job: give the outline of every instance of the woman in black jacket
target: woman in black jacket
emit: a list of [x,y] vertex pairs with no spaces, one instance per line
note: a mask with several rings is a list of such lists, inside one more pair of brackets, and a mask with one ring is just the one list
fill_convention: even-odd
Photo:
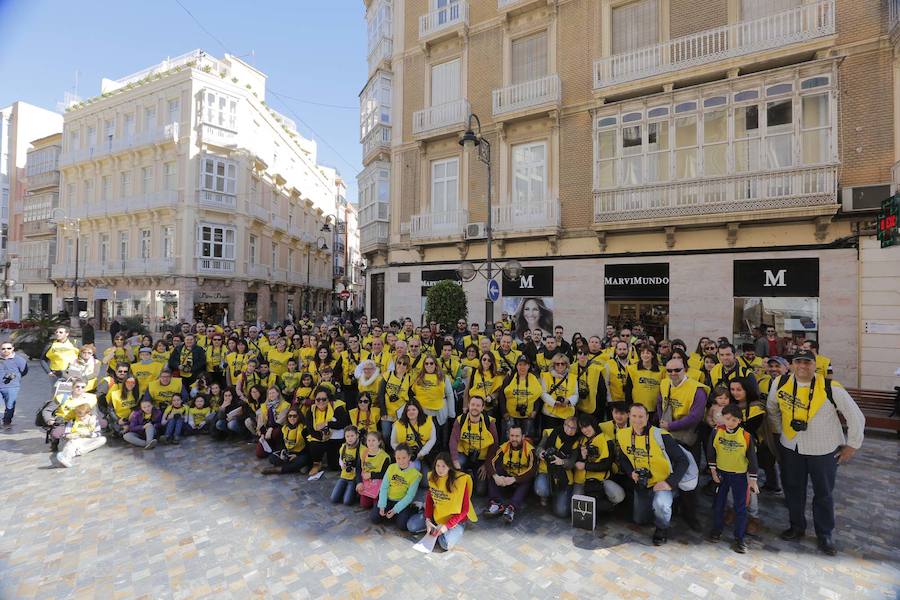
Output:
[[343,402],[335,402],[333,394],[330,388],[322,386],[316,389],[314,393],[314,403],[306,416],[306,434],[310,457],[312,464],[309,474],[310,479],[317,476],[322,470],[322,458],[326,459],[328,470],[335,471],[339,470],[339,455],[344,435],[344,429],[350,422],[349,416]]

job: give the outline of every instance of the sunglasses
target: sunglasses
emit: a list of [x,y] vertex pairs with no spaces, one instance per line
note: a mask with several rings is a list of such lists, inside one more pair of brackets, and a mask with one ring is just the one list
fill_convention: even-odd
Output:
[[323,403],[328,401],[328,399],[326,398],[317,398],[316,397],[315,402],[319,403]]
[[366,403],[367,404],[371,402],[367,399],[359,399],[358,402],[360,404]]
[[299,417],[299,415],[295,414],[290,414],[286,417],[289,419],[298,419]]
[[13,347],[9,346],[5,346],[1,348],[0,349],[5,350],[13,350]]
[[665,370],[669,373],[677,373],[683,371],[683,368],[671,368],[673,369],[668,368]]
[[564,362],[554,362],[553,365],[556,366],[566,366],[566,363]]

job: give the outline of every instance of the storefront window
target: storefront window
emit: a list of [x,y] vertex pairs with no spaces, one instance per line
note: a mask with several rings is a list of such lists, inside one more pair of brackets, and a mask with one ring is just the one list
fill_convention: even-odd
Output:
[[817,340],[819,319],[819,297],[743,297],[734,299],[734,341],[738,344],[752,341],[751,328],[762,325],[774,325],[778,337],[799,346],[805,340]]

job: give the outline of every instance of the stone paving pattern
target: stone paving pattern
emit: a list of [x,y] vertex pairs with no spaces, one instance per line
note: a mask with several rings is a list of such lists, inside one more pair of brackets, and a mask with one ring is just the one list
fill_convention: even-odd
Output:
[[0,463],[3,475],[0,503],[0,598],[450,598],[774,598],[897,598],[900,591],[900,471],[897,466],[900,443],[894,436],[870,435],[850,465],[840,468],[836,494],[839,507],[835,539],[841,554],[831,559],[817,552],[812,536],[800,543],[783,542],[776,536],[787,524],[786,511],[775,496],[763,496],[764,529],[744,556],[731,552],[729,530],[718,545],[711,545],[676,522],[668,545],[657,549],[650,542],[651,528],[638,528],[621,519],[602,525],[603,537],[573,529],[532,502],[512,526],[482,521],[468,528],[460,545],[451,552],[424,556],[412,550],[413,536],[370,524],[361,509],[330,505],[327,499],[336,474],[313,483],[300,476],[262,476],[250,445],[194,438],[146,452],[116,443],[79,459],[71,470],[51,469],[43,435],[33,424],[35,412],[48,396],[51,386],[37,363],[31,361],[12,433],[0,433]]

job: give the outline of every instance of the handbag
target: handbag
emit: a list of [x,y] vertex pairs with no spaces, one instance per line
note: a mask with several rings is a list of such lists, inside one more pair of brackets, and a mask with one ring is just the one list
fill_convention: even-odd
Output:
[[382,482],[382,479],[370,479],[362,482],[362,488],[359,495],[374,499],[378,498]]

